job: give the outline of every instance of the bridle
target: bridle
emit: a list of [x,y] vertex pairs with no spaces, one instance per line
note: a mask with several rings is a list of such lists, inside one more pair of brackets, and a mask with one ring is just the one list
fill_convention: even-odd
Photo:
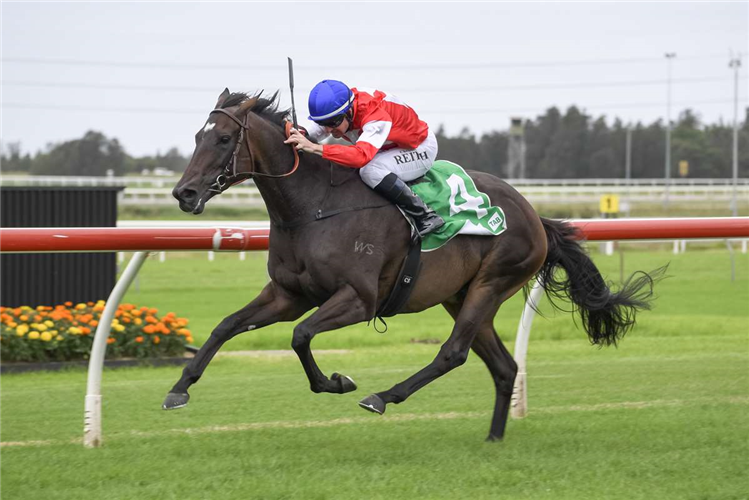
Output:
[[[255,171],[255,164],[249,136],[249,133],[245,134],[245,131],[249,132],[249,111],[246,115],[243,122],[227,110],[218,108],[211,111],[209,114],[220,113],[228,117],[236,123],[240,128],[237,143],[231,157],[221,172],[214,181],[208,188],[209,192],[220,194],[232,186],[245,180],[258,176],[273,178],[281,178],[289,176],[297,170],[299,163],[299,155],[297,149],[291,145],[295,158],[293,168],[288,172],[284,174],[271,174]],[[245,172],[237,172],[238,155],[244,140],[248,154],[250,165],[250,170]],[[285,121],[285,134],[288,138],[292,126],[290,122]]]

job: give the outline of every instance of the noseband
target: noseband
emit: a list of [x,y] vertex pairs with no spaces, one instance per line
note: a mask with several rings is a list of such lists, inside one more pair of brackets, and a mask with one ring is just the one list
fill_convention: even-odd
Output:
[[[292,149],[295,158],[293,168],[288,172],[284,174],[271,174],[255,171],[255,163],[249,136],[249,133],[245,134],[245,130],[249,132],[249,112],[245,117],[244,122],[241,121],[233,114],[226,110],[217,108],[211,111],[209,114],[220,113],[228,117],[236,123],[240,127],[239,132],[239,136],[234,150],[231,157],[220,174],[216,178],[214,182],[209,187],[209,191],[220,194],[233,185],[256,176],[261,176],[271,178],[281,178],[289,176],[297,170],[299,163],[299,156],[296,148],[292,145]],[[245,172],[237,172],[238,155],[243,143],[243,138],[247,149],[250,165],[250,170]],[[291,122],[285,121],[285,134],[288,138],[291,127]]]

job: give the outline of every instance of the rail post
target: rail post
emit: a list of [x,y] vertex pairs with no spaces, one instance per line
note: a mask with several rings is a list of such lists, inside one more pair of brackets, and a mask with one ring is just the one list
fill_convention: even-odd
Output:
[[538,304],[544,291],[544,289],[539,279],[534,284],[528,296],[518,327],[514,351],[513,356],[517,364],[518,368],[514,386],[511,404],[511,414],[512,418],[517,419],[524,418],[527,414],[527,372],[526,363],[528,343],[533,320],[535,316]]
[[85,398],[83,443],[85,447],[93,448],[100,446],[102,442],[101,413],[101,383],[104,359],[109,335],[111,330],[111,322],[122,298],[148,256],[148,252],[136,252],[131,259],[122,275],[113,289],[107,301],[96,330],[89,361],[87,386],[87,390]]

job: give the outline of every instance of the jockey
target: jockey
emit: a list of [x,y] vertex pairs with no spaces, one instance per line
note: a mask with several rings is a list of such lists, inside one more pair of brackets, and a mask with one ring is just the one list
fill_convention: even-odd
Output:
[[330,135],[337,139],[348,141],[351,145],[328,144],[322,145],[311,142],[297,130],[292,130],[286,143],[295,145],[297,149],[318,155],[343,166],[358,169],[361,179],[371,188],[398,206],[413,218],[418,232],[422,237],[444,225],[444,220],[426,205],[405,183],[419,178],[426,174],[434,162],[438,149],[436,137],[427,124],[419,119],[416,112],[395,96],[377,90],[351,89],[341,82],[334,80],[323,80],[312,89],[308,101],[311,125],[307,130],[309,137],[317,141]]

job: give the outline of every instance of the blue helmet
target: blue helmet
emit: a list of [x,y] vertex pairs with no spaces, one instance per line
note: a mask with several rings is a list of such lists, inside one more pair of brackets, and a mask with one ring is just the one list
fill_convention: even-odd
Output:
[[310,114],[309,119],[316,122],[323,121],[342,114],[346,112],[352,105],[354,97],[353,92],[342,82],[335,80],[323,80],[314,87],[310,93],[308,103],[309,110]]

